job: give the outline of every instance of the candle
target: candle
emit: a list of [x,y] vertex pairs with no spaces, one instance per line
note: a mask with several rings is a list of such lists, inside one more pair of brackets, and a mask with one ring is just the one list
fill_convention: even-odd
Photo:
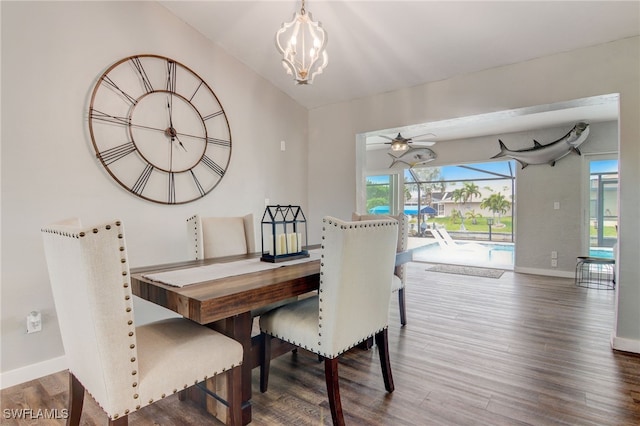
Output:
[[288,242],[289,244],[288,249],[289,249],[288,253],[295,253],[299,252],[298,247],[297,234],[295,233],[292,233],[288,234]]

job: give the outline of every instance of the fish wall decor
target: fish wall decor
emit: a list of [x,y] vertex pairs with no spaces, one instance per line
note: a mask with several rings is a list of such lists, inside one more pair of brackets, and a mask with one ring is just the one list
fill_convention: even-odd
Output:
[[545,145],[539,143],[538,141],[534,140],[534,146],[530,148],[519,150],[509,150],[499,138],[501,152],[490,158],[495,158],[507,156],[512,158],[519,162],[523,169],[531,164],[548,164],[553,167],[557,161],[572,152],[579,155],[581,154],[578,148],[586,139],[589,134],[589,124],[584,122],[578,122],[566,135],[555,141]]
[[412,147],[401,155],[395,156],[389,152],[388,155],[392,158],[392,162],[389,167],[390,168],[394,167],[396,164],[401,163],[408,165],[410,169],[411,168],[423,165],[436,159],[437,157],[436,153],[432,150],[428,148],[414,148]]

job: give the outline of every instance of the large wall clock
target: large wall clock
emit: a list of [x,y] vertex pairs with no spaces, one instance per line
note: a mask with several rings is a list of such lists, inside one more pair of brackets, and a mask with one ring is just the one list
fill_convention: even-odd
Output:
[[89,110],[89,130],[97,157],[110,175],[123,187],[137,196],[150,201],[166,204],[181,204],[199,199],[214,189],[224,176],[229,164],[232,148],[230,127],[224,110],[216,95],[206,82],[189,68],[170,58],[150,54],[127,57],[110,66],[98,80],[93,90]]

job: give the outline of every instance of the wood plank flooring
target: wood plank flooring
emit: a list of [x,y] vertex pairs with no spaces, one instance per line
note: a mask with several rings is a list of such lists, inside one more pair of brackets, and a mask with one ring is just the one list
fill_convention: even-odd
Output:
[[[410,263],[407,290],[408,325],[400,328],[396,297],[392,298],[390,310],[390,353],[396,391],[389,395],[384,391],[377,351],[353,349],[340,362],[340,382],[343,407],[347,424],[360,425],[640,425],[640,356],[612,351],[610,344],[614,315],[614,291],[577,288],[571,279],[543,277],[506,272],[500,279],[482,278],[426,271],[428,264]],[[322,365],[314,355],[301,351],[296,355],[286,354],[272,362],[268,393],[260,394],[258,370],[254,370],[253,425],[331,425]],[[2,425],[58,425],[65,421],[20,421],[5,418],[7,408],[64,409],[67,401],[67,372],[61,372],[1,391]],[[131,425],[189,425],[218,424],[191,401],[180,402],[175,395],[130,415]],[[87,397],[82,422],[87,425],[106,425],[106,415]]]

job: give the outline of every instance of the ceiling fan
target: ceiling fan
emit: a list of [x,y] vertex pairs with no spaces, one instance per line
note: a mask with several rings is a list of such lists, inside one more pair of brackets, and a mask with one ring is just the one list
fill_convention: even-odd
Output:
[[406,151],[412,147],[408,144],[415,144],[414,147],[421,146],[425,147],[428,146],[432,146],[437,142],[428,140],[418,140],[426,136],[435,136],[434,134],[430,133],[407,138],[403,137],[399,131],[396,137],[391,137],[384,135],[377,135],[380,137],[388,140],[391,142],[375,142],[367,145],[374,149],[384,148],[389,144],[391,151],[401,152]]

